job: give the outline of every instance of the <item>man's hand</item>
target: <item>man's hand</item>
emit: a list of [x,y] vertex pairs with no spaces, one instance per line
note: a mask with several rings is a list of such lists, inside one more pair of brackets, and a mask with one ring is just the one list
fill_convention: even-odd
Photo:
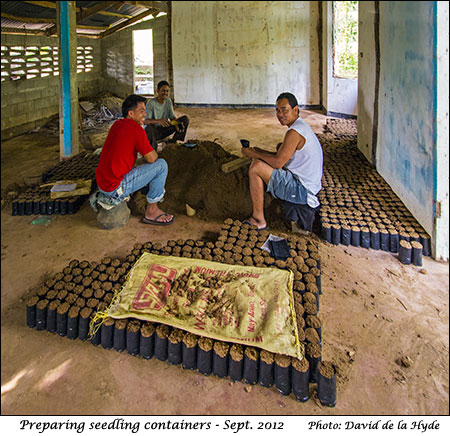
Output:
[[159,119],[158,121],[161,126],[164,127],[169,127],[170,125],[170,120],[164,119]]
[[241,150],[242,155],[250,158],[254,158],[255,156],[255,150],[252,148],[254,147],[242,147]]

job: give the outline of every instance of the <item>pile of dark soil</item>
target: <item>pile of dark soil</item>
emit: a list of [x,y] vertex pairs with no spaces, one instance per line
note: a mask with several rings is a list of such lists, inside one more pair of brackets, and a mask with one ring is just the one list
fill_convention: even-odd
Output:
[[[251,200],[249,190],[248,165],[241,167],[230,173],[224,173],[221,169],[222,165],[238,158],[226,151],[216,142],[191,140],[199,145],[191,149],[170,142],[160,154],[161,158],[165,159],[168,164],[168,176],[166,184],[166,193],[162,207],[167,212],[177,214],[186,214],[186,204],[195,209],[199,217],[206,220],[212,219],[223,220],[231,216],[236,219],[242,220],[248,218],[252,213]],[[283,214],[282,203],[265,193],[265,208],[266,218],[272,227],[282,228],[286,225]],[[146,205],[145,195],[140,192],[135,195],[134,204],[129,204],[133,212],[139,215],[143,215]]]

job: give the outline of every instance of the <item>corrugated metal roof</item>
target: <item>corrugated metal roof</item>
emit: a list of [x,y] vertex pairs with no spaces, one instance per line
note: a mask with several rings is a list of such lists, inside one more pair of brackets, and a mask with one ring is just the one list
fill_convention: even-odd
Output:
[[[43,31],[53,26],[56,21],[56,2],[46,2],[55,4],[55,8],[50,8],[22,1],[1,1],[1,10],[2,14],[1,23],[2,28],[16,29],[39,30]],[[107,29],[126,22],[129,18],[112,15],[107,15],[98,13],[77,22],[77,26],[87,26],[98,27],[101,29],[87,29],[81,27],[77,29],[79,33],[94,34],[98,34]],[[137,16],[148,9],[142,6],[141,7],[123,3],[117,8],[110,6],[103,10],[107,12],[123,14],[132,17]],[[93,1],[76,1],[77,8],[87,9],[103,2]],[[42,22],[26,22],[20,21],[19,17],[23,17],[38,20],[42,19]],[[52,22],[45,22],[49,18]],[[154,2],[157,4],[166,2]]]

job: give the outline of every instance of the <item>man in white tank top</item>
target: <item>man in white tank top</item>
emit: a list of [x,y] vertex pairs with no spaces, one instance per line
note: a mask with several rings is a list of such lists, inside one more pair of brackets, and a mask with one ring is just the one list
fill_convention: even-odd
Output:
[[316,136],[309,125],[300,118],[299,109],[296,97],[290,93],[283,93],[278,96],[276,103],[276,114],[280,124],[288,127],[283,143],[278,147],[276,153],[270,152],[257,148],[250,147],[241,149],[242,154],[253,159],[249,170],[250,192],[253,209],[252,216],[243,222],[255,225],[260,229],[266,229],[267,225],[264,215],[264,184],[268,185],[267,189],[274,197],[285,201],[285,211],[290,220],[297,221],[304,229],[311,231],[315,210],[320,206],[316,194],[320,191],[323,166],[323,154],[321,146]]

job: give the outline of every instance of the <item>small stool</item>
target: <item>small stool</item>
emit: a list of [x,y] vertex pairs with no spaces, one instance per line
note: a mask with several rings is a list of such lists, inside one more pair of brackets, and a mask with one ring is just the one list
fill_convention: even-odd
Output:
[[130,214],[130,210],[127,205],[125,201],[123,201],[109,210],[105,209],[100,205],[98,206],[99,210],[97,217],[98,226],[102,229],[109,230],[119,228],[123,226],[128,222]]

